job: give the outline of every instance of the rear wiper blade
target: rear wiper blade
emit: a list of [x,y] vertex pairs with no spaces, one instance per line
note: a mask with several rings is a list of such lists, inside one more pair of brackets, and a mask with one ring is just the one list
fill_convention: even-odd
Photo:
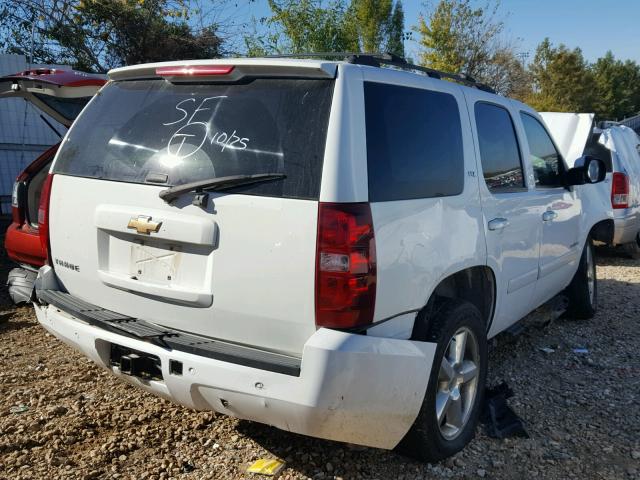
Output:
[[260,173],[262,174],[240,175],[228,176],[208,179],[184,184],[165,189],[159,192],[159,197],[167,203],[170,203],[184,193],[193,191],[198,192],[206,190],[217,191],[221,191],[230,188],[286,178],[286,175],[281,173]]

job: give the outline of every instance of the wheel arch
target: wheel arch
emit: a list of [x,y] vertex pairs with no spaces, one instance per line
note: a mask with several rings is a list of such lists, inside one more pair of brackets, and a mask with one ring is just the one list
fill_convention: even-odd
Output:
[[423,338],[430,318],[436,313],[436,304],[439,299],[446,298],[456,298],[469,302],[478,308],[485,323],[486,330],[488,331],[495,313],[497,293],[495,272],[488,265],[477,265],[468,267],[448,275],[440,280],[431,293],[424,307],[417,316],[413,328],[412,338],[417,339]]
[[594,224],[590,229],[588,235],[594,240],[610,245],[613,243],[615,225],[613,219],[604,219]]

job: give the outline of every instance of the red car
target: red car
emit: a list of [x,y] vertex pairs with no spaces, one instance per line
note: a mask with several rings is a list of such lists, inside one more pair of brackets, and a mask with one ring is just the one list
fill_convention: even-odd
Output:
[[[30,301],[37,270],[47,260],[46,249],[40,238],[38,230],[38,211],[42,187],[58,147],[59,143],[47,150],[37,158],[17,177],[12,194],[12,222],[5,235],[5,247],[8,257],[19,265],[9,273],[7,282],[12,299],[17,303],[21,303]],[[83,107],[106,81],[104,76],[69,70],[53,69],[35,69],[0,78],[0,98],[23,98],[31,103],[66,127],[70,126]]]

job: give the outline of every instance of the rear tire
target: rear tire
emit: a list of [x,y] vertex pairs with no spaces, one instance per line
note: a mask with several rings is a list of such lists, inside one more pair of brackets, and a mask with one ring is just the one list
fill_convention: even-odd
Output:
[[485,325],[478,309],[470,303],[461,300],[444,298],[436,301],[429,319],[419,317],[418,321],[426,322],[426,336],[417,340],[438,343],[423,404],[414,424],[399,445],[398,449],[403,453],[426,462],[439,461],[460,451],[473,439],[481,409],[487,369],[487,345]]
[[578,269],[566,291],[569,301],[567,312],[569,316],[579,319],[590,319],[595,315],[597,308],[597,283],[595,259],[595,254],[592,239],[588,238],[582,253]]

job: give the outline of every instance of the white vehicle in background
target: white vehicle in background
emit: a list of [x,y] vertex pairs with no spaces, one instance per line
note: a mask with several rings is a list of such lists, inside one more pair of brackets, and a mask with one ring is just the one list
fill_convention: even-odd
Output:
[[606,180],[590,191],[598,196],[604,207],[611,212],[613,224],[604,221],[603,225],[613,225],[606,242],[610,246],[618,247],[633,258],[640,258],[640,138],[631,128],[607,122],[604,128],[597,128],[594,123],[594,114],[580,113],[541,112],[541,114],[561,151],[570,165],[584,155],[591,155],[602,159],[607,164],[607,175]]
[[[597,285],[592,239],[599,239],[594,226],[608,217],[584,192],[605,177],[605,163],[589,156],[568,169],[536,111],[523,104],[497,95],[467,77],[425,69],[391,56],[354,55],[343,61],[280,59],[228,59],[139,65],[110,71],[110,81],[83,110],[63,141],[43,190],[38,221],[48,247],[49,266],[41,267],[36,283],[37,319],[50,332],[131,384],[191,408],[214,411],[317,437],[389,449],[399,446],[424,460],[439,460],[462,449],[473,437],[481,407],[487,368],[487,341],[557,295],[565,294],[574,318],[591,318],[597,307]],[[467,85],[441,80],[447,76]]]

